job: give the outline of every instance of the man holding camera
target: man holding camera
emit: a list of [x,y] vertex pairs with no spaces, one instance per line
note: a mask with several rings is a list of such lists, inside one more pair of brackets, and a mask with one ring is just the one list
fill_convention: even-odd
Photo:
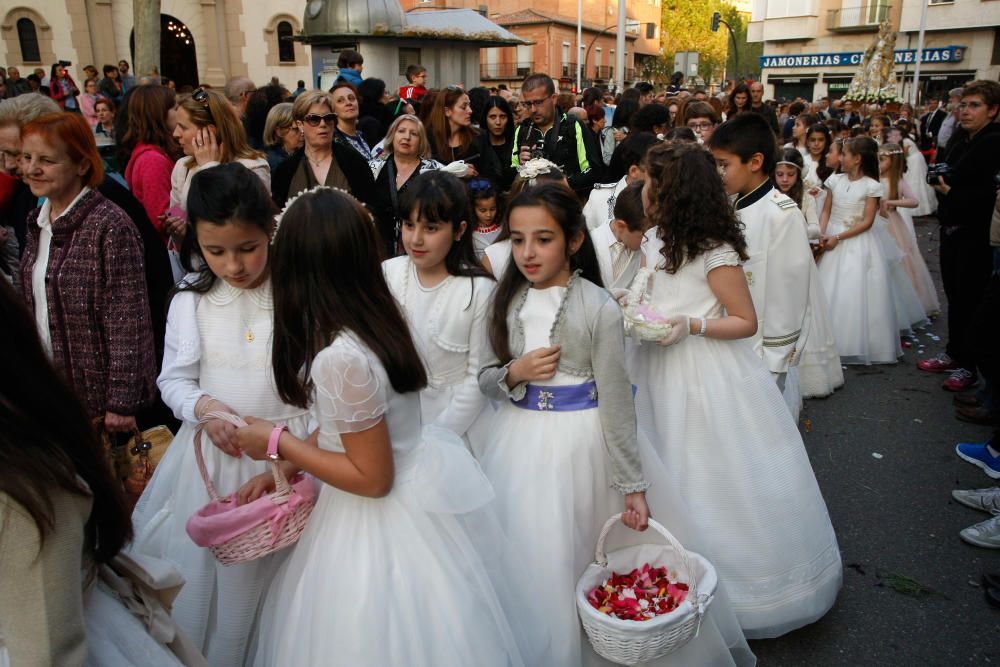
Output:
[[997,190],[996,176],[1000,170],[1000,126],[996,122],[1000,106],[1000,83],[980,80],[971,82],[963,88],[958,107],[958,124],[948,144],[938,149],[937,163],[928,174],[928,180],[937,192],[939,204],[937,215],[941,226],[940,259],[943,286],[948,300],[948,341],[945,353],[919,362],[919,368],[928,372],[951,373],[942,388],[959,393],[969,388],[978,380],[976,355],[974,351],[975,339],[981,332],[975,332],[973,322],[992,271],[992,252],[989,241],[990,223]]
[[552,78],[544,74],[531,74],[522,83],[521,102],[528,110],[528,118],[515,129],[514,144],[517,148],[512,157],[512,167],[517,167],[535,157],[543,157],[558,165],[566,177],[570,187],[585,201],[599,176],[599,171],[603,164],[600,149],[592,133],[574,117],[560,112],[556,105],[556,93]]

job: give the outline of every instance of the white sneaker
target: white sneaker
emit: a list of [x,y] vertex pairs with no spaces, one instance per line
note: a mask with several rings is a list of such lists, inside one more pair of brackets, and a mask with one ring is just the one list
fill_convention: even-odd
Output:
[[956,501],[966,506],[974,509],[988,512],[992,514],[996,514],[1000,513],[1000,487],[987,488],[968,490],[952,490],[952,496]]
[[960,533],[961,538],[967,542],[976,546],[994,549],[1000,549],[1000,515],[996,515],[991,518],[963,530]]

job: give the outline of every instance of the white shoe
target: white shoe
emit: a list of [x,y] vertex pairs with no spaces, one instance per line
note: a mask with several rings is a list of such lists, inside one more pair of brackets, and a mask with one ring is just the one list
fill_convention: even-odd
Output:
[[1000,549],[1000,515],[996,515],[991,518],[963,530],[960,533],[961,538],[967,542],[976,546],[994,549]]
[[995,514],[1000,513],[1000,487],[987,488],[968,490],[953,490],[952,495],[955,500],[964,505],[971,508]]

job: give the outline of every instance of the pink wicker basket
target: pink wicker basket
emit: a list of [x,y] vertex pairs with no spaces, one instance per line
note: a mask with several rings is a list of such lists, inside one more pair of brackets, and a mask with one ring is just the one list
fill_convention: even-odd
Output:
[[239,427],[247,425],[239,416],[221,412],[209,412],[202,418],[195,433],[194,442],[197,463],[211,502],[190,517],[186,525],[187,533],[197,545],[209,548],[216,559],[225,566],[257,559],[293,544],[299,537],[315,504],[317,495],[313,480],[301,474],[296,475],[289,484],[275,461],[270,462],[276,488],[274,492],[244,505],[238,505],[236,493],[221,498],[208,475],[202,451],[201,437],[205,423],[213,419],[223,419]]

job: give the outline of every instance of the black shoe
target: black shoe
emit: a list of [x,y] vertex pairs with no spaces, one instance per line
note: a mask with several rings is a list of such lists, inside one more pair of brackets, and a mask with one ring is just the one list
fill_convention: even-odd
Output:
[[990,426],[994,426],[998,425],[997,417],[988,409],[984,407],[958,407],[955,412],[955,416],[958,420],[969,423]]
[[986,588],[984,594],[987,601],[992,607],[1000,608],[1000,589],[996,588]]
[[979,399],[976,392],[969,392],[953,395],[953,405],[960,407],[981,407],[982,403]]
[[993,588],[1000,589],[1000,573],[985,573],[982,577],[982,583],[985,588]]

